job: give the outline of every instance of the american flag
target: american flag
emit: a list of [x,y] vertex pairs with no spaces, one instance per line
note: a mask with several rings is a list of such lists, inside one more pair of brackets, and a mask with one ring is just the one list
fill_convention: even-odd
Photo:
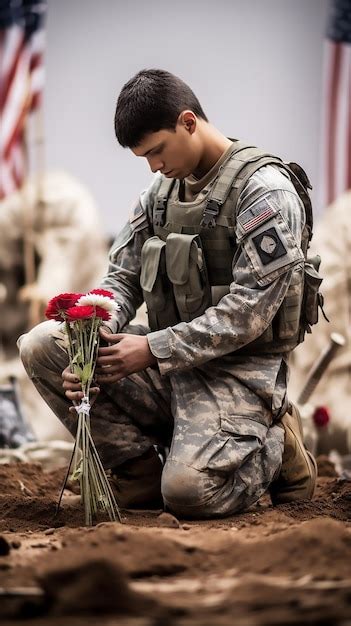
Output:
[[25,131],[28,114],[38,109],[40,105],[44,79],[43,55],[44,47],[44,35],[43,24],[46,8],[46,0],[0,0],[0,200],[22,186],[27,172],[27,155],[25,135]]
[[322,160],[321,209],[323,209],[336,199],[344,191],[351,188],[351,0],[331,0],[325,47],[324,70],[323,122],[322,131]]

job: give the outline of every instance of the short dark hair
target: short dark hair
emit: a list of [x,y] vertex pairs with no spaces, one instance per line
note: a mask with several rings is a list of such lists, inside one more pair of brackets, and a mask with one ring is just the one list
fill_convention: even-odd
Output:
[[139,72],[124,85],[118,98],[115,115],[115,134],[121,146],[132,148],[137,146],[148,133],[155,132],[165,129],[175,129],[178,117],[183,110],[190,109],[200,118],[208,122],[208,120],[197,98],[189,86],[176,76],[166,71],[158,69],[144,69]]

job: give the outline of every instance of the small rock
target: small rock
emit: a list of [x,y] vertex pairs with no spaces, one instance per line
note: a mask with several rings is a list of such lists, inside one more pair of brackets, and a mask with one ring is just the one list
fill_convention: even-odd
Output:
[[30,544],[32,545],[29,547],[37,549],[38,548],[46,548],[47,546],[47,544],[45,543],[38,543],[34,544]]
[[50,528],[44,531],[44,535],[53,535],[55,533],[55,529],[54,528]]
[[116,537],[115,537],[117,541],[122,542],[126,541],[127,539],[127,537],[125,533],[119,532],[120,533],[116,533]]
[[0,536],[0,556],[7,556],[10,552],[11,548],[10,544],[4,536]]
[[184,547],[184,551],[189,554],[192,554],[196,552],[197,550],[196,546],[192,545],[188,545]]
[[58,546],[55,544],[51,544],[50,546],[50,550],[52,551],[56,551],[58,550]]
[[188,524],[183,524],[182,527],[183,530],[190,530],[191,528],[192,527]]
[[14,540],[10,542],[12,543],[11,544],[12,548],[17,549],[19,549],[21,547],[22,543],[20,540]]
[[160,526],[171,528],[179,528],[180,524],[178,520],[171,514],[166,512],[162,512],[158,517],[158,519]]

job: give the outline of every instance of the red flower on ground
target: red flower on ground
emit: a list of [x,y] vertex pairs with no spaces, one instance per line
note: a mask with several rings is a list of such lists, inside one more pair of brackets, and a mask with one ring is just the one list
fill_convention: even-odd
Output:
[[320,406],[315,409],[313,416],[313,420],[314,422],[317,427],[324,427],[329,423],[330,419],[330,413],[327,407],[323,406]]
[[[99,306],[95,306],[96,316],[102,319],[102,320],[107,321],[111,319],[111,314],[105,309]],[[101,295],[103,294],[98,294]]]
[[63,293],[56,296],[50,300],[48,304],[45,312],[45,316],[49,319],[53,319],[57,321],[61,321],[64,320],[64,315],[68,309],[75,305],[76,301],[84,294],[78,293]]
[[71,306],[66,312],[67,317],[68,321],[75,321],[87,319],[90,319],[95,316],[95,306]]
[[108,291],[109,290],[102,289],[96,288],[98,289],[94,289],[89,292],[90,293],[107,297],[113,300],[114,300],[114,296],[112,292]]

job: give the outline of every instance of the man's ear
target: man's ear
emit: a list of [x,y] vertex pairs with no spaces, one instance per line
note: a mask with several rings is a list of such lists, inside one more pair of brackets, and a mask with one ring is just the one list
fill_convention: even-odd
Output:
[[193,134],[196,128],[197,120],[196,115],[190,110],[186,110],[182,112],[181,112],[178,118],[178,123],[182,125],[190,134]]

